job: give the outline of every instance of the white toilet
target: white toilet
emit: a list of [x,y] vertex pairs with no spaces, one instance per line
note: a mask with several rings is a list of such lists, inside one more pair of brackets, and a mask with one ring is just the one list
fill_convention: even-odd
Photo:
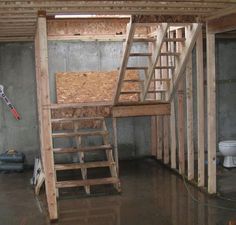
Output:
[[224,159],[223,166],[229,168],[236,167],[236,140],[230,140],[226,141],[221,141],[219,144],[219,150],[224,157]]

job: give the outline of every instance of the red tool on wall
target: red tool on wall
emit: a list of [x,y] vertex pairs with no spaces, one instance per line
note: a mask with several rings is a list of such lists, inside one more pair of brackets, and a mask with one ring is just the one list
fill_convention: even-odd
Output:
[[16,120],[20,120],[20,116],[16,109],[15,108],[11,103],[7,97],[6,96],[4,92],[4,86],[2,85],[0,85],[0,98],[2,98],[10,109],[10,110],[12,114]]

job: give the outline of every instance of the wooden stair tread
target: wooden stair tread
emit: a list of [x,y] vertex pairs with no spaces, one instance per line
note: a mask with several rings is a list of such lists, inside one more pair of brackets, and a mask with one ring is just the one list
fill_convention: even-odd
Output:
[[51,121],[52,123],[63,122],[77,121],[84,120],[104,120],[104,117],[80,117],[76,118],[72,117],[67,117],[69,118],[65,118],[51,119]]
[[166,78],[161,78],[163,79],[157,78],[156,79],[152,79],[151,82],[160,81],[164,82],[168,82],[172,79]]
[[149,90],[148,93],[152,93],[165,92],[168,90],[164,89],[160,89],[158,90]]
[[177,52],[161,52],[160,55],[163,56],[178,56],[181,54]]
[[65,170],[84,169],[82,168],[97,168],[108,167],[112,165],[115,165],[115,162],[101,161],[98,161],[94,162],[89,162],[79,163],[63,164],[55,164],[54,167],[56,171]]
[[124,82],[128,82],[126,83],[131,82],[129,83],[135,82],[139,82],[137,83],[141,82],[145,82],[143,80],[137,79],[126,79],[122,81]]
[[174,69],[176,67],[172,66],[159,66],[155,67],[155,69]]
[[[146,70],[149,68],[147,66],[144,66],[140,67],[126,67],[127,70]],[[172,66],[156,66],[155,69],[173,69],[176,67]]]
[[126,67],[127,70],[146,70],[149,68],[146,66],[142,66],[144,67]]
[[101,150],[111,150],[112,148],[112,146],[110,145],[101,145],[99,146],[90,146],[86,147],[74,148],[54,148],[53,151],[55,153],[68,153],[85,152],[91,152]]
[[133,42],[155,42],[155,38],[139,38],[137,37],[133,39]]
[[120,182],[118,178],[109,177],[109,178],[90,179],[83,180],[79,180],[61,181],[57,181],[56,184],[56,188],[63,188],[74,187],[89,186],[96,185],[111,184],[115,184]]
[[139,90],[131,90],[129,91],[121,91],[120,94],[138,94],[142,92]]
[[52,137],[56,138],[63,137],[67,137],[82,136],[94,136],[103,135],[107,135],[109,134],[108,131],[101,130],[99,131],[84,131],[74,132],[58,133],[52,133]]
[[187,39],[183,38],[165,38],[164,41],[169,42],[183,42]]
[[129,55],[130,57],[139,56],[150,56],[153,54],[151,53],[130,53]]

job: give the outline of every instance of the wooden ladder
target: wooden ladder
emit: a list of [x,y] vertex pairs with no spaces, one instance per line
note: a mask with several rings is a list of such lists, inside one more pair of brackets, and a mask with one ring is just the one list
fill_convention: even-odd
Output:
[[[127,28],[126,40],[124,44],[123,54],[115,94],[113,101],[114,105],[121,103],[120,98],[123,95],[135,94],[139,96],[138,101],[144,102],[151,100],[164,102],[168,102],[172,96],[181,75],[183,74],[186,67],[186,61],[195,44],[197,35],[200,28],[200,24],[187,24],[179,25],[164,23],[155,24],[151,23],[145,24],[134,22],[133,23],[132,16]],[[137,57],[147,58],[147,65],[129,66],[129,59]],[[132,52],[132,48],[133,44],[138,42],[141,43],[147,43],[148,52]],[[139,71],[139,79],[128,80],[126,75],[128,70],[135,70]],[[146,27],[150,32],[144,37],[139,37],[135,32],[141,27]],[[127,82],[135,82],[139,84],[139,88],[135,87],[135,90],[124,90]],[[178,29],[185,29],[184,36],[178,36]],[[178,48],[179,44],[184,48]]]
[[[59,171],[74,170],[81,170],[82,178],[81,180],[74,180],[58,181],[56,175],[56,186],[57,190],[61,188],[78,187],[84,187],[86,194],[90,194],[90,186],[109,184],[114,185],[115,189],[119,192],[121,191],[120,182],[118,176],[116,162],[114,161],[112,147],[109,141],[109,133],[107,129],[104,117],[72,117],[68,118],[51,119],[52,124],[61,124],[68,123],[72,124],[73,130],[68,131],[64,132],[53,132],[52,135],[53,140],[57,138],[74,138],[75,142],[75,146],[68,148],[63,148],[53,147],[53,154],[77,153],[78,158],[78,162],[69,163],[65,164],[54,164],[55,174]],[[110,177],[92,179],[88,179],[88,170],[94,168],[105,168],[105,167],[109,168],[110,173]],[[83,146],[83,139],[89,136],[101,136],[103,141],[102,145],[90,146]],[[88,154],[92,152],[105,152],[106,158],[108,160],[102,161],[85,161],[85,154]],[[93,128],[86,128],[83,124],[87,122],[95,122],[99,122],[99,127]]]

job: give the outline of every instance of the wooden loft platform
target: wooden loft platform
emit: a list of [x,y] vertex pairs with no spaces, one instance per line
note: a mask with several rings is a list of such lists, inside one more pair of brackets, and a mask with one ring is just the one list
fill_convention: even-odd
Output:
[[160,1],[139,1],[135,0],[123,1],[98,1],[94,0],[90,1],[70,1],[70,2],[58,0],[51,1],[19,0],[6,0],[0,2],[0,41],[33,41],[35,35],[37,23],[37,17],[38,11],[47,11],[47,17],[53,19],[55,15],[62,14],[85,14],[108,15],[115,17],[114,15],[137,15],[135,22],[148,23],[148,22],[157,23],[167,22],[170,23],[185,23],[204,22],[209,19],[213,19],[227,15],[232,14],[236,12],[236,5],[235,1],[221,0],[207,0],[177,1],[170,0]]

